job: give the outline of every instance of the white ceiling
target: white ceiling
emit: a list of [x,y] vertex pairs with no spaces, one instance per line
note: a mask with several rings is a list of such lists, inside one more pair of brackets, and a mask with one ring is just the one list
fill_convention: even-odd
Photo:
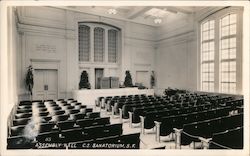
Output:
[[[101,16],[118,19],[124,20],[131,21],[138,23],[154,26],[160,26],[174,21],[193,14],[194,13],[204,8],[204,7],[182,6],[114,6],[69,6],[65,7],[60,7],[60,8],[81,12]],[[163,20],[161,24],[155,24],[154,21],[157,15],[159,17]],[[117,14],[108,14],[108,9],[115,9],[117,10]]]

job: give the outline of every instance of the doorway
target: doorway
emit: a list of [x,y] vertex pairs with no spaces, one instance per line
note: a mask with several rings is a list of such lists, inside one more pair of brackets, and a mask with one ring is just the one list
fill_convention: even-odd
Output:
[[57,99],[58,97],[58,71],[54,69],[35,69],[34,72],[34,79],[33,96],[33,100],[40,100]]
[[149,77],[149,72],[147,71],[136,71],[136,83],[138,83],[146,87],[149,87],[149,80],[150,82]]
[[95,68],[95,89],[100,89],[101,87],[101,80],[100,82],[101,79],[104,75],[104,69],[102,68]]

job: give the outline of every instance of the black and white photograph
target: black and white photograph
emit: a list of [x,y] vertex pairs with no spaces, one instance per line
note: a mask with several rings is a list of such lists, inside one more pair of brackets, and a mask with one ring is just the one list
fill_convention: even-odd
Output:
[[249,33],[250,1],[96,1],[1,1],[1,48],[0,59],[1,141],[1,155],[63,155],[104,154],[110,156],[114,153],[124,155],[213,155],[249,155]]

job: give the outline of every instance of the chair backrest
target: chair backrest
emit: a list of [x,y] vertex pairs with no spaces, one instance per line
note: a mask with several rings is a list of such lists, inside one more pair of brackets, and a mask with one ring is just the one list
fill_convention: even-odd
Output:
[[30,149],[34,147],[34,144],[31,142],[33,141],[26,138],[23,136],[14,136],[12,137],[8,137],[7,140],[7,149]]
[[45,112],[49,110],[45,107],[41,108],[37,108],[39,112]]
[[62,109],[60,106],[56,106],[54,107],[48,107],[47,109],[50,111],[58,111]]
[[46,132],[38,134],[38,136],[36,138],[37,141],[41,143],[60,143],[59,132],[57,131],[54,131],[50,132]]
[[43,123],[39,124],[39,133],[49,132],[52,131],[55,126],[55,124],[53,123]]
[[32,109],[32,105],[20,105],[19,104],[18,109]]
[[30,120],[30,118],[23,118],[19,119],[14,119],[13,122],[13,126],[15,126],[26,125]]
[[83,131],[87,140],[95,139],[97,138],[101,138],[106,136],[104,130],[105,127],[102,125],[98,125],[94,126],[86,127],[83,129]]
[[97,125],[105,125],[110,124],[110,117],[104,117],[102,118],[95,118],[94,121],[95,123],[96,121]]
[[85,113],[76,113],[78,114],[73,114],[71,115],[73,120],[75,120],[84,119],[86,115]]
[[50,113],[53,115],[61,115],[65,114],[65,111],[63,110],[57,110],[59,111],[54,111]]
[[68,105],[66,106],[62,106],[62,109],[67,110],[75,109],[74,108],[74,106]]
[[119,143],[127,145],[130,145],[130,148],[133,149],[140,149],[140,133],[134,133],[132,134],[122,135],[118,138],[121,138],[118,140],[118,144]]
[[[233,149],[243,149],[243,127],[239,127],[241,128],[238,128],[222,132],[213,134],[212,138],[212,142],[210,143],[209,148],[212,149],[224,148],[223,146],[230,148]],[[218,144],[221,145],[223,145],[222,146],[218,146]]]
[[30,101],[20,101],[19,105],[21,106],[22,105],[31,105],[33,103]]
[[47,123],[48,122],[53,119],[52,118],[51,116],[42,116],[38,118],[42,119],[41,120],[41,122]]
[[41,117],[42,116],[48,116],[49,114],[48,110],[47,112],[40,112],[36,115],[39,116]]
[[69,117],[69,115],[67,115],[63,114],[65,115],[60,115],[52,116],[52,121],[56,122],[63,121],[67,120]]
[[100,116],[100,112],[90,112],[86,114],[86,117],[89,118],[99,118]]
[[63,137],[64,137],[62,141],[63,142],[69,143],[70,142],[74,142],[81,141],[85,140],[85,138],[83,134],[82,128],[72,128],[74,129],[62,130],[61,133]]
[[75,105],[75,107],[74,105],[75,109],[80,109],[78,110],[83,109],[84,109],[88,106],[84,105]]
[[87,127],[92,126],[92,124],[94,121],[95,120],[91,118],[89,119],[84,119],[76,120],[76,123],[83,128]]
[[76,114],[80,112],[80,110],[76,109],[69,109],[71,110],[67,110],[65,111],[69,114]]
[[105,135],[109,136],[120,135],[121,135],[123,131],[122,126],[122,124],[113,124],[109,125],[106,125],[104,129],[104,133],[107,133]]
[[31,113],[32,111],[32,109],[17,109],[16,113],[18,114],[21,113]]
[[11,132],[10,135],[12,136],[16,136],[24,134],[23,133],[23,131],[25,127],[26,126],[23,125],[19,126],[14,126],[10,128]]
[[61,121],[57,123],[58,126],[60,130],[62,130],[73,129],[75,124],[75,121]]
[[119,139],[120,139],[120,136],[118,135],[116,136],[110,136],[101,138],[97,138],[96,141],[96,143],[100,144],[109,143],[117,144]]
[[15,114],[15,119],[25,118],[29,118],[32,117],[32,113],[17,113],[19,114]]
[[85,111],[85,113],[92,112],[93,112],[93,108],[86,108]]

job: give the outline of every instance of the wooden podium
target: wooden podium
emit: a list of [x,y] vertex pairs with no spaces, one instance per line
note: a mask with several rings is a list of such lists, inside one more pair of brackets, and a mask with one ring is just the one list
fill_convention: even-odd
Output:
[[100,79],[100,89],[106,89],[110,88],[110,81],[109,77],[103,77],[101,78]]
[[119,78],[117,77],[110,77],[110,88],[119,88]]
[[101,77],[103,78],[99,78],[98,80],[100,83],[100,89],[104,89],[115,88],[119,88],[119,78],[117,77]]

